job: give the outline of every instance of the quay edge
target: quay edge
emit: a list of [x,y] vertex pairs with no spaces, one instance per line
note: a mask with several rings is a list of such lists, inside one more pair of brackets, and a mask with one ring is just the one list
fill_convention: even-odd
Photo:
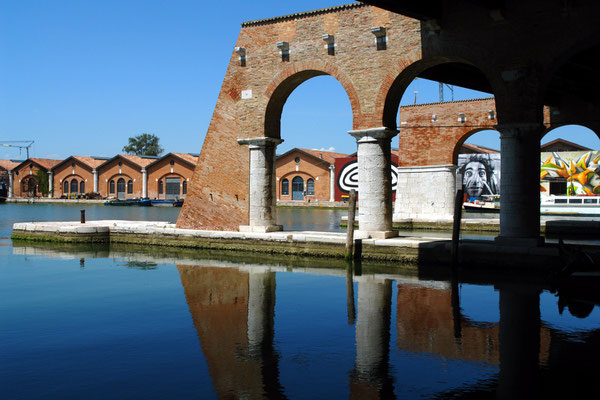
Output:
[[[30,223],[14,223],[12,239],[16,241],[37,241],[61,243],[97,243],[134,245],[211,250],[239,253],[318,258],[343,259],[345,252],[345,234],[341,233],[287,231],[266,233],[250,233],[223,231],[206,231],[175,228],[173,224],[161,222],[105,221],[95,221],[85,224],[76,222]],[[502,246],[490,241],[472,241],[462,240],[460,247],[460,263],[462,267],[492,268],[505,270],[516,269],[529,269],[547,273],[562,267],[558,247],[551,245],[536,247],[514,247]],[[363,239],[362,244],[362,260],[419,265],[450,265],[451,241],[429,238],[399,237],[387,239]],[[594,257],[600,257],[600,249],[593,248]]]

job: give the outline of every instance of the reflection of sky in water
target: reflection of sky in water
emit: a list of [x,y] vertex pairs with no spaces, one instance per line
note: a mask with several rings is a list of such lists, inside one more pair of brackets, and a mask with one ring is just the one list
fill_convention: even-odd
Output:
[[466,317],[475,322],[480,322],[497,323],[500,318],[498,305],[499,295],[497,291],[491,286],[487,286],[467,284],[460,284],[460,293],[462,314]]
[[576,333],[581,331],[585,331],[595,329],[599,329],[600,313],[598,306],[594,307],[588,318],[579,318],[572,315],[566,306],[561,315],[559,314],[558,303],[558,298],[555,294],[547,292],[543,292],[540,297],[540,309],[542,321],[553,328],[568,332]]

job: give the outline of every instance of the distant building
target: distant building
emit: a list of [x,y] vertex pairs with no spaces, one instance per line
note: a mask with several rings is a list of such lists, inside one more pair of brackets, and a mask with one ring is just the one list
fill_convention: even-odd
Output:
[[[49,176],[49,173],[52,168],[61,162],[62,160],[34,158],[29,158],[21,163],[13,169],[13,195],[16,197],[40,197],[46,191],[51,192],[52,188],[49,183],[43,183],[39,181],[38,171],[41,171]],[[45,184],[49,184],[46,189],[41,186]]]
[[89,193],[98,193],[98,167],[109,159],[104,157],[71,156],[56,165],[52,170],[53,190],[52,197],[57,198],[75,197],[76,196]]
[[543,153],[559,152],[563,152],[592,151],[592,149],[588,148],[566,140],[559,138],[545,144],[541,145],[540,150]]
[[167,199],[186,198],[189,183],[198,160],[198,154],[174,153],[168,153],[168,154],[156,160],[147,166],[148,180],[148,197],[152,199]]
[[335,159],[341,157],[348,157],[346,154],[324,151],[295,148],[277,157],[276,162],[276,176],[277,200],[284,201],[333,201],[335,190]]

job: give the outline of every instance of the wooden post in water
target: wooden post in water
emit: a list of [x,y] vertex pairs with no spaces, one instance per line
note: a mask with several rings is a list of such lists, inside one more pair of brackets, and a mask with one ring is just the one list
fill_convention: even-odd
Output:
[[452,268],[456,268],[458,264],[458,255],[459,239],[461,220],[462,215],[463,195],[463,188],[457,190],[454,207],[454,217],[453,224],[452,241],[451,256]]
[[348,215],[347,226],[346,250],[345,259],[349,261],[353,260],[353,251],[354,233],[354,229],[356,206],[356,190],[351,188],[349,195]]
[[83,210],[85,209],[81,210],[81,223],[84,224],[85,222],[85,210]]

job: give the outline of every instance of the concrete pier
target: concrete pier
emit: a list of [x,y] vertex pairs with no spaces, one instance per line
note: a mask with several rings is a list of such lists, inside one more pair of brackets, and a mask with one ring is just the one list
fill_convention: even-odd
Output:
[[[343,258],[345,253],[345,233],[294,231],[267,232],[263,233],[180,229],[166,222],[128,221],[107,220],[109,221],[67,222],[16,223],[13,227],[13,240],[79,243],[118,243],[238,252],[320,258]],[[527,247],[523,246],[512,247],[499,245],[492,241],[474,241],[462,240],[460,247],[460,257],[464,265],[489,267],[546,270],[561,265],[558,248],[552,245]],[[385,239],[363,239],[362,259],[368,260],[421,265],[429,264],[444,265],[449,263],[451,244],[450,240],[424,236],[418,237],[405,236]],[[600,256],[600,250],[593,248],[594,256]]]

